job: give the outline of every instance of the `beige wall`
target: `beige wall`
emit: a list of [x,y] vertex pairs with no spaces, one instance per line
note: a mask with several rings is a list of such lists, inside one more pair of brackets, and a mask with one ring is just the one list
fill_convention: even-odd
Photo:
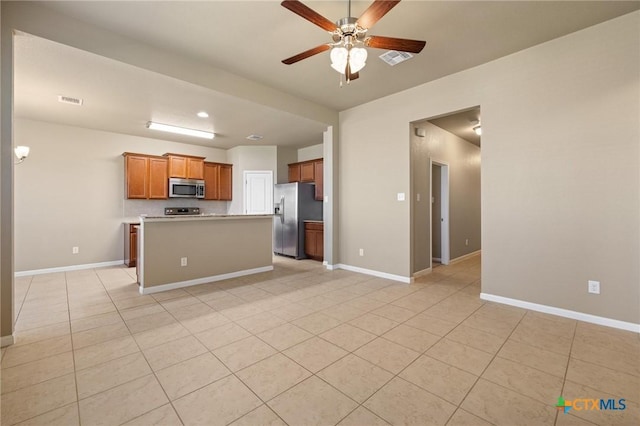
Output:
[[[430,234],[431,216],[429,195],[431,186],[430,175],[430,160],[443,162],[449,165],[449,226],[450,258],[452,260],[476,251],[481,248],[480,158],[480,148],[428,122],[423,122],[412,127],[410,134],[412,175],[411,198],[412,211],[413,265],[412,272],[417,272],[431,267],[432,248]],[[413,128],[424,129],[425,137],[417,137]],[[469,239],[469,246],[465,245],[465,239]]]
[[0,334],[3,345],[10,344],[5,338],[11,339],[13,327],[13,286],[14,282],[13,265],[14,258],[13,249],[14,232],[13,227],[13,165],[14,159],[12,138],[13,130],[11,125],[12,117],[13,93],[13,74],[12,61],[13,53],[11,28],[7,23],[7,18],[5,12],[0,12],[0,33],[1,52],[0,89],[1,96],[0,107],[0,257]]
[[323,158],[323,143],[298,149],[297,154],[297,161],[300,162],[319,158]]
[[280,147],[280,145],[277,149],[277,183],[288,183],[288,164],[297,162],[297,151],[295,148],[285,147]]
[[[172,152],[203,156],[210,161],[226,161],[226,151],[218,149],[80,128],[16,118],[14,125],[16,143],[31,146],[31,153],[27,160],[15,167],[15,271],[23,271],[121,260],[123,256],[124,236],[122,220],[142,213],[155,214],[162,212],[163,206],[198,205],[205,212],[227,213],[227,202],[175,199],[158,201],[138,200],[124,200],[124,159],[121,154],[125,151],[156,155]],[[72,255],[72,246],[79,246],[79,254]]]
[[[410,202],[396,202],[396,192],[410,192],[410,122],[480,105],[482,109],[483,132],[482,149],[482,292],[640,324],[640,261],[639,143],[640,91],[640,11],[604,23],[474,68],[340,113],[340,263],[406,276],[410,276]],[[588,279],[601,281],[602,293],[597,296],[586,293]],[[365,257],[358,256],[358,248],[365,249]]]
[[[272,265],[272,216],[266,217],[255,217],[203,219],[154,222],[145,223],[143,233],[144,259],[142,263],[145,288],[259,268]],[[183,257],[187,257],[187,267],[181,267],[179,261]]]
[[244,214],[244,184],[243,177],[245,171],[273,171],[273,182],[277,182],[278,169],[277,150],[277,146],[238,146],[227,151],[228,161],[233,164],[233,199],[229,205],[229,214]]

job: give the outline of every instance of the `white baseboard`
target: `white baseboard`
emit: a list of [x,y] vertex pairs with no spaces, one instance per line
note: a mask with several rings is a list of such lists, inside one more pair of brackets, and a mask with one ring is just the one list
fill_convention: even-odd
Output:
[[452,265],[468,259],[479,255],[481,254],[481,250],[477,250],[477,251],[472,252],[454,259],[450,260],[449,265]]
[[523,301],[485,293],[480,293],[480,299],[490,301],[540,312],[586,322],[615,328],[633,332],[640,333],[640,324],[636,324],[617,320],[565,309]]
[[142,294],[150,294],[175,289],[196,285],[204,284],[253,274],[271,271],[274,269],[273,265],[268,265],[270,266],[261,267],[212,276],[178,282],[154,286],[145,288],[140,286],[138,291]]
[[330,270],[334,270],[339,269],[338,265],[329,264],[327,263],[322,263],[325,265],[326,269]]
[[349,265],[342,264],[338,264],[334,266],[341,269],[342,269],[374,276],[401,282],[406,283],[412,283],[412,278],[373,270],[358,267]]
[[7,336],[1,336],[0,339],[0,347],[3,347],[11,345],[14,343],[14,339],[13,335],[9,335]]
[[102,262],[89,264],[73,265],[61,267],[47,268],[43,269],[20,271],[15,272],[15,277],[20,277],[25,276],[46,274],[49,273],[64,272],[81,270],[120,265],[124,264],[124,260],[118,260],[116,261]]

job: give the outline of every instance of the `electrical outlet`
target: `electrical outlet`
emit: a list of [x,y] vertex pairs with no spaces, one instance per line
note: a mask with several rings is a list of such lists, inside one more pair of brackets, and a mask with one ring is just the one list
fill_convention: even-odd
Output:
[[600,283],[599,281],[595,281],[589,280],[588,283],[588,292],[594,294],[600,294]]
[[465,246],[468,246],[469,244],[469,239],[466,239],[465,242]]
[[362,249],[359,249],[359,254],[360,256],[364,256],[364,249],[360,248]]
[[187,257],[182,257],[181,260],[181,266],[183,267],[187,266],[188,262],[187,264]]
[[405,199],[405,193],[397,193],[397,201],[404,201]]
[[79,252],[79,247],[75,246],[73,247],[72,248],[72,254],[78,254]]

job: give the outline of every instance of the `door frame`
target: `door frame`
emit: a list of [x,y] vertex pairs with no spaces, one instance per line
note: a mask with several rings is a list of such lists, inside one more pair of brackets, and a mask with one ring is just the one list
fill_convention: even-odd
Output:
[[270,177],[270,185],[267,185],[268,190],[270,187],[270,196],[267,197],[271,205],[270,212],[273,213],[274,201],[274,193],[273,170],[244,170],[243,173],[243,214],[247,214],[248,199],[249,195],[248,186],[248,175],[260,173],[261,174],[268,174]]
[[433,220],[433,166],[434,164],[440,167],[441,179],[441,189],[440,187],[441,196],[441,265],[448,265],[450,262],[450,257],[449,202],[450,197],[449,188],[449,165],[447,162],[431,158],[429,160],[429,178],[430,183],[429,187],[430,213],[429,217],[430,235],[430,243],[429,248],[431,255],[429,260],[431,268],[433,268]]

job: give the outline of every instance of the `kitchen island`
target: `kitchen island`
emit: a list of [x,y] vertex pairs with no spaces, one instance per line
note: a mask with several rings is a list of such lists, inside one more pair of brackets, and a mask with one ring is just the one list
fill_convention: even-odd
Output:
[[272,252],[272,236],[273,222],[272,215],[200,215],[196,216],[141,216],[138,237],[137,275],[141,294],[147,294],[273,270]]

